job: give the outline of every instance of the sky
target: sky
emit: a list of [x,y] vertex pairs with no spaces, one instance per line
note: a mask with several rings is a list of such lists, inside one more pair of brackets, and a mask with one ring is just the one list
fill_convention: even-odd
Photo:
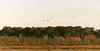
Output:
[[[4,26],[19,27],[33,27],[31,26],[38,27],[53,26],[75,26],[90,27],[94,27],[98,29],[100,29],[100,19],[99,21],[100,17],[100,0],[0,0],[0,28],[1,30]],[[47,20],[50,19],[49,21],[45,22],[43,22],[43,20]],[[52,19],[49,18],[53,17],[52,18]],[[74,17],[76,18],[73,18]]]

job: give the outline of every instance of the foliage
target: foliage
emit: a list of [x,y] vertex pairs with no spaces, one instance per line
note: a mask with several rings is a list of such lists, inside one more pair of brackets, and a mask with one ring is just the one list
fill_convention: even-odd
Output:
[[46,27],[24,27],[26,28],[18,27],[12,27],[8,26],[10,27],[5,26],[1,31],[0,29],[0,45],[3,46],[11,46],[15,45],[17,46],[21,46],[25,45],[23,46],[31,45],[29,46],[34,45],[99,45],[100,43],[100,30],[97,30],[92,27],[87,27],[83,28],[80,26],[74,26],[76,27],[70,26],[65,26],[67,27],[62,26],[50,27],[52,26]]

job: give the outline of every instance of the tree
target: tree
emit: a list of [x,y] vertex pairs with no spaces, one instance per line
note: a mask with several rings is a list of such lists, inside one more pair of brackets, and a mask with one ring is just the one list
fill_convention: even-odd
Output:
[[19,39],[22,39],[22,34],[20,32],[19,37]]

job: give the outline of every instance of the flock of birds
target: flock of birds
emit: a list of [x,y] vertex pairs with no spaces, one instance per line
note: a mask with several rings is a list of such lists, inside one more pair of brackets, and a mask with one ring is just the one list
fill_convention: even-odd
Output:
[[51,20],[50,19],[52,19],[52,17],[49,19],[45,20],[43,20],[43,22],[47,22]]
[[[50,19],[52,19],[52,17],[49,19],[45,20],[43,20],[43,22],[47,22],[51,20]],[[75,19],[77,17],[72,17],[72,19]]]

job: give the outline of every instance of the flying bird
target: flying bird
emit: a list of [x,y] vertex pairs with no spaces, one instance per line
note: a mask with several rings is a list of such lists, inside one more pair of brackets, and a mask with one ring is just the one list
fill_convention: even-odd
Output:
[[53,17],[49,18],[52,19],[52,18]]
[[45,20],[42,21],[45,22]]
[[45,20],[48,21],[50,20]]

